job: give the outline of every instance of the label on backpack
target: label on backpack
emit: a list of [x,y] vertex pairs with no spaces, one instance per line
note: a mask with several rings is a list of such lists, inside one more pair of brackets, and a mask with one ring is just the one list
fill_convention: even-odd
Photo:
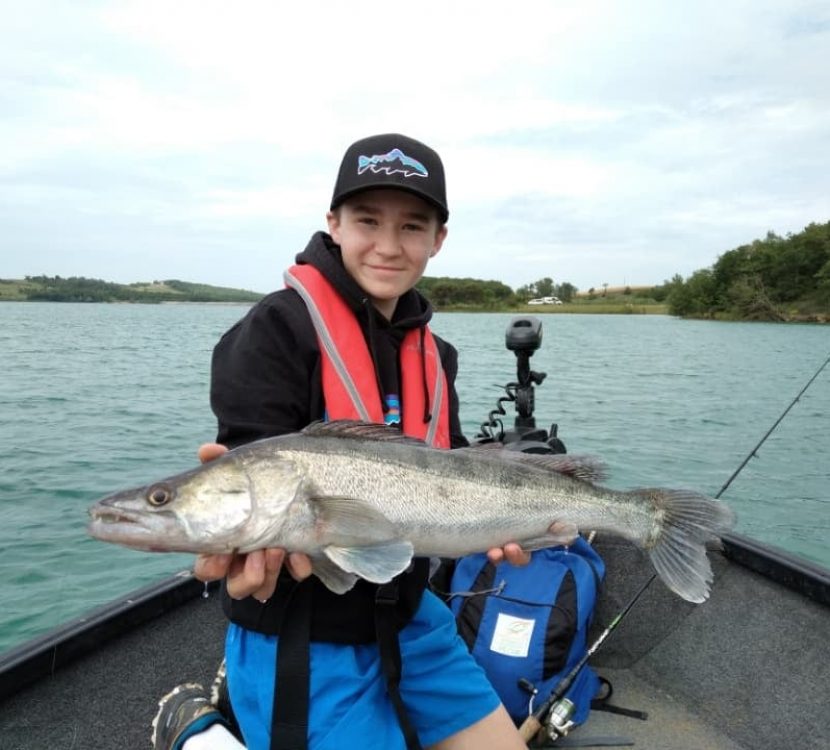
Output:
[[524,658],[528,656],[534,628],[536,621],[532,619],[523,619],[499,612],[496,622],[490,647],[490,651],[513,657]]

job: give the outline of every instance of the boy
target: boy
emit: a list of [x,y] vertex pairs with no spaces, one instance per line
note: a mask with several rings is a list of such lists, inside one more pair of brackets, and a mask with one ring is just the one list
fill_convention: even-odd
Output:
[[[437,153],[421,142],[395,133],[364,138],[350,146],[342,160],[327,218],[328,234],[317,232],[284,277],[288,288],[267,296],[222,337],[213,354],[211,402],[219,421],[218,443],[201,447],[203,461],[251,440],[296,431],[317,420],[350,418],[381,422],[442,448],[463,447],[454,382],[457,368],[456,350],[429,331],[430,304],[413,288],[446,239],[448,214],[443,165]],[[203,580],[225,579],[222,603],[230,622],[226,644],[227,686],[233,711],[247,747],[253,750],[361,748],[525,748],[485,677],[458,638],[451,613],[426,588],[428,572],[422,560],[385,587],[361,581],[345,595],[332,595],[311,572],[308,557],[270,548],[245,555],[202,556],[196,561],[195,574]],[[201,737],[193,731],[222,719],[203,699],[197,712],[186,691],[162,704],[155,731],[155,746],[192,749]],[[515,544],[490,552],[493,560],[527,561]],[[225,729],[209,727],[216,737]]]

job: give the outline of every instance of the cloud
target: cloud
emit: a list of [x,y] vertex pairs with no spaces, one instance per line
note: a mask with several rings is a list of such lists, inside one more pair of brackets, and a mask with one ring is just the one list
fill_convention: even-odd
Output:
[[523,3],[510,9],[497,2],[422,2],[416,15],[382,2],[284,4],[133,0],[125,2],[32,2],[24,14],[9,14],[0,35],[0,222],[0,277],[49,272],[126,281],[173,277],[266,290],[323,219],[339,157],[348,143],[371,132],[402,131],[435,145],[446,161],[451,214],[448,248],[433,261],[429,273],[502,279],[514,287],[547,275],[585,288],[603,283],[654,283],[710,265],[720,253],[772,231],[793,233],[812,221],[827,221],[830,186],[830,66],[826,65],[830,20],[827,4],[778,0],[680,5],[649,0]]

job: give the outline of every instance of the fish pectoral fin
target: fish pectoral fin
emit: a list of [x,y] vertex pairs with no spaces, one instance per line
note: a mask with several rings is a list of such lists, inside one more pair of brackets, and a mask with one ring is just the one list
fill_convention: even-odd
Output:
[[528,539],[519,540],[519,543],[523,550],[530,551],[556,546],[572,544],[578,535],[578,528],[574,525],[570,523],[557,521],[550,526],[546,534]]
[[407,540],[392,540],[382,543],[368,546],[348,547],[329,545],[323,549],[324,554],[342,570],[374,583],[386,583],[408,567],[414,553],[413,545]]
[[352,589],[358,579],[357,575],[345,571],[326,557],[319,556],[312,558],[312,568],[313,572],[323,583],[328,589],[337,594],[343,594]]
[[324,496],[309,498],[317,512],[317,519],[320,526],[318,530],[322,538],[340,547],[351,547],[389,541],[397,537],[398,533],[393,524],[378,510],[364,501],[348,497]]

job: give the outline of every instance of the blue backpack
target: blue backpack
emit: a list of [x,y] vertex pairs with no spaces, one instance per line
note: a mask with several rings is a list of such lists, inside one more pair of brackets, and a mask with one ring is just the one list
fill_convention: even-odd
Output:
[[[450,606],[456,617],[459,632],[476,660],[484,670],[514,722],[518,725],[528,716],[530,694],[518,685],[522,677],[538,689],[537,703],[546,699],[559,682],[584,655],[588,647],[587,636],[600,586],[605,574],[605,565],[598,553],[580,536],[570,547],[547,548],[533,552],[529,566],[492,565],[483,553],[459,559],[452,578]],[[585,664],[566,695],[575,705],[573,719],[578,725],[587,719],[592,700],[600,690],[599,677]]]

